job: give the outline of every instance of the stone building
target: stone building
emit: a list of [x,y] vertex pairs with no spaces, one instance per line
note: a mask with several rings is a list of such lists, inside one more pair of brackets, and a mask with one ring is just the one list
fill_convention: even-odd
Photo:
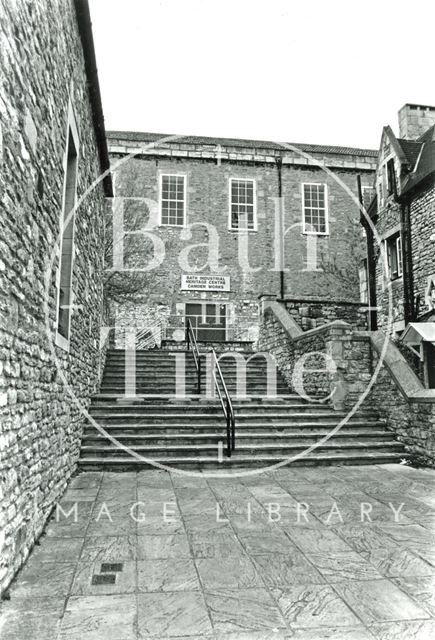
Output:
[[[78,460],[83,419],[81,412],[98,386],[101,362],[100,347],[100,328],[103,322],[103,252],[106,199],[112,195],[108,156],[88,6],[86,0],[42,0],[9,2],[1,0],[0,5],[0,223],[0,421],[0,592],[5,588],[40,534],[55,503],[62,495]],[[88,193],[90,185],[105,171],[107,177]]]
[[[375,224],[380,243],[375,246],[376,261],[371,265],[376,275],[376,292],[379,326],[390,330],[397,338],[401,337],[420,358],[425,351],[425,382],[435,387],[435,380],[429,370],[435,365],[432,342],[435,338],[432,322],[424,328],[422,323],[433,321],[435,301],[435,107],[407,104],[399,111],[399,137],[397,138],[389,125],[383,129],[376,173],[376,199],[370,207],[370,214]],[[408,324],[420,323],[414,331]],[[425,340],[420,333],[425,330]],[[430,332],[433,340],[427,340]]]
[[[119,345],[123,340],[121,327],[134,325],[150,346],[161,338],[182,340],[186,317],[198,328],[198,339],[206,341],[256,341],[259,324],[259,295],[271,295],[283,300],[305,330],[338,318],[365,326],[366,316],[359,297],[358,266],[362,248],[359,220],[357,177],[361,176],[362,190],[372,189],[376,151],[329,146],[281,144],[249,140],[167,136],[145,133],[109,132],[108,136],[115,190],[115,217],[126,230],[123,252],[124,267],[149,269],[143,289],[135,291],[134,301],[117,301],[113,320],[118,329]],[[138,258],[137,242],[142,232],[142,259]]]

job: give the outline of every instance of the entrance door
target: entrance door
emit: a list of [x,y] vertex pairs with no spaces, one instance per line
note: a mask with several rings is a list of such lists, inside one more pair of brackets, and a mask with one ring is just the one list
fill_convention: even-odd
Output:
[[432,343],[424,342],[424,357],[427,388],[435,389],[435,347]]
[[190,320],[198,341],[207,342],[225,342],[226,338],[226,305],[214,303],[187,303],[185,306],[185,318]]

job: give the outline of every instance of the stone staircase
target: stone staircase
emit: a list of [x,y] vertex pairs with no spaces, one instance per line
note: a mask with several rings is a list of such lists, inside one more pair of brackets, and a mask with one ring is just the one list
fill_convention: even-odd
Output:
[[[236,397],[236,366],[233,358],[222,358],[220,364],[234,407],[236,418],[236,447],[230,459],[225,454],[226,425],[219,399],[206,397],[206,357],[202,358],[202,395],[197,394],[197,376],[192,353],[179,350],[175,352],[155,349],[150,351],[136,351],[134,368],[127,359],[127,386],[135,385],[136,396],[126,397],[125,352],[109,350],[100,391],[91,401],[90,417],[105,430],[103,434],[90,421],[85,425],[79,463],[84,469],[118,469],[147,466],[149,460],[165,465],[186,468],[216,467],[223,469],[233,466],[263,467],[296,456],[292,464],[371,464],[400,461],[404,454],[402,448],[375,413],[367,409],[358,411],[340,430],[311,451],[307,450],[328,435],[346,413],[335,411],[330,404],[309,403],[290,391],[278,371],[275,397],[266,396],[267,365],[265,359],[258,356],[248,362],[246,372],[246,397]],[[238,353],[246,359],[254,354],[246,351]],[[185,396],[176,397],[181,388]]]

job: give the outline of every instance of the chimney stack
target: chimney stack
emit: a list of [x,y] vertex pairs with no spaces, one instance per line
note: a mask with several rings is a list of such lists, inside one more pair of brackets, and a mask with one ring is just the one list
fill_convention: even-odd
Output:
[[411,104],[406,104],[399,110],[399,137],[410,140],[416,140],[428,130],[431,126],[435,124],[435,107]]

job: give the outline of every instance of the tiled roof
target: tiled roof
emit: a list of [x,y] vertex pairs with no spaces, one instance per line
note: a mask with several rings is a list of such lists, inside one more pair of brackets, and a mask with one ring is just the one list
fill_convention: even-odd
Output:
[[417,163],[412,173],[410,173],[403,186],[402,190],[402,194],[405,194],[412,190],[428,177],[435,172],[435,126],[431,126],[418,140],[421,149],[421,153],[418,158]]
[[[173,144],[185,144],[235,147],[256,149],[281,150],[285,149],[286,144],[291,145],[298,149],[307,153],[316,153],[346,155],[370,157],[371,158],[377,158],[378,152],[377,150],[366,149],[338,146],[295,143],[284,143],[280,144],[276,142],[245,139],[221,138],[201,136],[171,136],[168,134],[162,134],[143,132],[119,131],[107,131],[107,137],[109,142],[114,139],[147,143],[155,142],[165,138],[174,137]],[[171,144],[170,140],[167,144]]]
[[410,140],[404,139],[399,139],[398,137],[397,141],[402,149],[411,167],[413,168],[418,158],[421,148],[421,143],[417,141]]

